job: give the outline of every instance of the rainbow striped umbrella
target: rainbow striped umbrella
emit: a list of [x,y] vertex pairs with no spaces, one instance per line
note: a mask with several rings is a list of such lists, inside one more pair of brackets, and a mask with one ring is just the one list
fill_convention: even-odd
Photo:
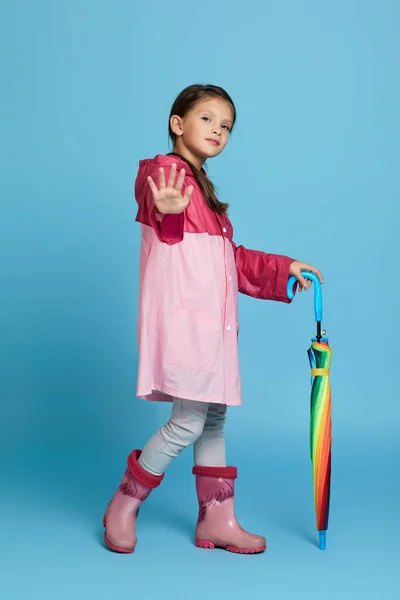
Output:
[[[315,319],[317,323],[317,336],[313,339],[308,355],[311,368],[312,382],[310,414],[310,444],[314,486],[314,494],[317,529],[319,533],[319,545],[322,550],[326,550],[326,533],[328,526],[330,495],[331,471],[331,441],[332,435],[331,412],[331,393],[329,373],[332,351],[325,335],[326,331],[321,331],[322,317],[322,298],[321,285],[316,275],[310,272],[303,272],[302,275],[314,283],[314,301]],[[295,277],[291,277],[288,283],[288,299],[294,299],[294,286],[297,281]]]

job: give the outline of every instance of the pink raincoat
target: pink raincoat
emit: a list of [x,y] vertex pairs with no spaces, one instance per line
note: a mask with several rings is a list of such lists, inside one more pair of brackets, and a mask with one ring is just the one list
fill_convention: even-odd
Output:
[[[187,164],[175,156],[158,155],[153,159],[141,160],[135,186],[135,195],[138,205],[137,220],[141,225],[140,290],[138,329],[139,361],[137,395],[143,399],[172,401],[174,397],[198,401],[238,405],[242,403],[238,353],[238,291],[252,297],[289,303],[286,290],[292,258],[236,247],[233,241],[233,228],[227,216],[214,213],[208,206]],[[189,206],[181,215],[158,215],[147,180],[149,174],[158,185],[158,169],[164,166],[166,182],[173,162],[179,170],[185,167],[186,177],[182,193],[190,184],[194,187]]]

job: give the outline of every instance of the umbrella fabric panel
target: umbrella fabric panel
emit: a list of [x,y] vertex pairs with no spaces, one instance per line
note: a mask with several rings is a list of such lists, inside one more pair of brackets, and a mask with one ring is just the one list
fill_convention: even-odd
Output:
[[329,370],[332,352],[327,342],[322,343],[314,342],[309,352],[310,364],[312,368],[313,382],[311,396],[310,435],[310,444],[314,481],[314,491],[317,525],[318,530],[326,530],[328,525],[331,469],[331,393],[329,375]]

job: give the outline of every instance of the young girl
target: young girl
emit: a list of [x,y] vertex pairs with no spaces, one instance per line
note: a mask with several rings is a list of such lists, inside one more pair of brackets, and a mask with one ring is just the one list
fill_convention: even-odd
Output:
[[242,404],[238,356],[238,291],[253,297],[289,303],[286,290],[289,276],[296,275],[300,291],[309,287],[311,282],[302,277],[301,270],[305,269],[316,273],[322,282],[321,273],[310,265],[282,256],[237,247],[233,241],[233,229],[227,215],[228,206],[217,199],[213,185],[203,169],[205,161],[220,154],[227,144],[236,119],[235,105],[229,95],[221,87],[194,85],[182,90],[171,109],[169,131],[174,148],[172,153],[140,161],[135,187],[135,194],[138,205],[137,221],[141,224],[140,291],[138,338],[140,354],[137,393],[143,399],[172,402],[171,418],[147,443],[142,451],[135,448],[128,457],[126,472],[104,515],[105,541],[110,550],[125,553],[133,552],[136,544],[135,523],[141,504],[162,481],[168,465],[189,445],[194,445],[194,469],[199,506],[195,544],[202,548],[219,547],[237,553],[257,553],[266,549],[266,538],[246,532],[237,522],[234,507],[234,481],[238,475],[236,467],[226,465],[224,430],[227,406]]

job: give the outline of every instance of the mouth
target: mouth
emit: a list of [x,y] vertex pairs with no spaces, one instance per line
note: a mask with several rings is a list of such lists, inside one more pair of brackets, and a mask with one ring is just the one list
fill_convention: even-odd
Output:
[[207,139],[207,141],[211,144],[215,146],[219,146],[220,144],[221,143],[217,140],[213,139]]

